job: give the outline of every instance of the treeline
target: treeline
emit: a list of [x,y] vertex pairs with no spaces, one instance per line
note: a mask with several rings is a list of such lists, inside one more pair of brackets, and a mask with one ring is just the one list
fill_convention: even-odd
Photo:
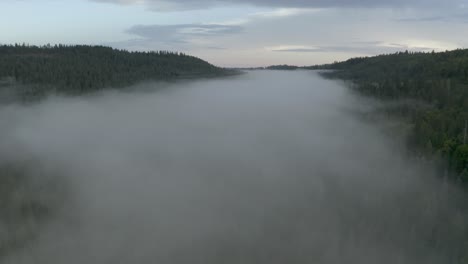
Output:
[[456,180],[468,184],[468,140],[467,135],[468,123],[468,50],[455,50],[438,53],[433,52],[425,53],[400,52],[395,54],[350,59],[346,61],[326,65],[307,67],[311,69],[330,69],[324,75],[333,78],[337,78],[351,81],[356,89],[365,94],[385,100],[399,101],[403,99],[412,99],[405,101],[413,103],[403,104],[398,108],[392,111],[410,122],[413,127],[409,140],[412,149],[422,156],[440,156],[445,161]]
[[59,45],[33,46],[16,44],[0,46],[0,87],[13,84],[22,85],[24,92],[30,95],[38,95],[52,91],[62,93],[80,93],[92,91],[108,87],[121,87],[147,80],[168,80],[178,78],[212,76],[227,74],[228,70],[216,67],[198,58],[181,53],[164,51],[152,52],[132,52],[101,46],[73,45],[75,46]]
[[265,69],[270,70],[296,70],[300,68],[300,67],[297,66],[284,64],[285,65],[272,65],[265,68]]

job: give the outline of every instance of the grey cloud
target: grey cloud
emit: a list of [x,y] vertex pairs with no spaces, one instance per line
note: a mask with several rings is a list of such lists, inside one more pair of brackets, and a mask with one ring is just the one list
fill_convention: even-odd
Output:
[[275,49],[272,51],[279,52],[321,52],[324,50],[321,48],[292,48],[290,49]]
[[169,1],[161,0],[93,0],[93,1],[114,3],[121,4],[135,4],[142,3],[146,4],[152,9],[160,11],[169,10],[181,10],[205,8],[205,7],[238,4],[244,4],[260,6],[277,7],[308,8],[348,7],[362,7],[366,8],[383,7],[399,8],[404,7],[429,8],[434,7],[457,7],[468,3],[466,0],[448,0],[444,1],[428,0],[394,0],[390,1],[378,0],[292,0],[288,1],[280,0],[173,0]]
[[401,18],[397,19],[397,21],[402,22],[449,22],[468,23],[468,13],[459,13],[457,14],[453,14],[437,15],[431,16],[413,17],[409,17]]
[[215,50],[223,50],[227,49],[224,47],[212,46],[209,46],[205,47],[206,49]]
[[140,25],[134,26],[126,31],[127,33],[138,36],[144,38],[153,39],[157,39],[168,38],[172,40],[182,40],[188,37],[199,37],[216,36],[230,34],[239,33],[244,29],[240,26],[236,25],[207,24],[179,24],[177,25]]
[[378,45],[382,44],[382,41],[354,41],[356,42],[352,42],[353,44],[358,45]]
[[430,17],[408,18],[404,18],[398,19],[398,21],[403,22],[420,22],[437,21],[442,21],[447,19],[447,17],[441,16],[430,16]]
[[130,39],[122,41],[112,42],[105,42],[100,44],[104,45],[109,46],[120,49],[133,50],[137,51],[160,50],[173,50],[174,47],[177,47],[177,51],[182,51],[181,47],[189,44],[189,42],[181,40],[165,41],[160,41],[151,39],[139,38],[133,38],[135,39]]
[[[227,35],[240,33],[243,31],[243,27],[236,25],[208,24],[178,24],[174,25],[136,25],[126,30],[125,32],[136,37],[136,38],[118,42],[106,43],[108,45],[119,48],[130,48],[134,50],[141,50],[164,49],[172,48],[176,46],[180,48],[187,45],[197,45],[193,40],[208,40],[211,38]],[[212,49],[223,49],[223,47],[209,45],[203,48]]]
[[371,41],[369,42],[356,42],[351,44],[347,46],[315,46],[312,48],[286,48],[272,49],[272,51],[277,52],[297,52],[301,53],[306,52],[341,52],[350,53],[371,54],[392,53],[404,50],[423,51],[429,51],[437,48],[425,47],[411,47],[405,44],[393,43],[387,45],[383,45],[383,42],[377,41]]

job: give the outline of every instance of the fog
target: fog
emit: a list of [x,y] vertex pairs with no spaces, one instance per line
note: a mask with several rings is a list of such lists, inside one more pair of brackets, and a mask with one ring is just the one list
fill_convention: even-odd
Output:
[[463,194],[435,174],[435,168],[407,157],[402,139],[389,132],[384,121],[368,122],[362,117],[371,112],[378,103],[356,96],[341,83],[323,79],[312,71],[253,71],[243,75],[221,79],[143,84],[121,91],[110,91],[82,97],[52,97],[29,105],[9,104],[0,108],[1,158],[29,163],[38,181],[44,180],[42,175],[54,175],[59,184],[60,201],[54,201],[54,216],[39,228],[37,238],[5,259],[4,263],[68,263],[175,263],[357,263],[451,263],[463,251],[467,216],[459,206]]

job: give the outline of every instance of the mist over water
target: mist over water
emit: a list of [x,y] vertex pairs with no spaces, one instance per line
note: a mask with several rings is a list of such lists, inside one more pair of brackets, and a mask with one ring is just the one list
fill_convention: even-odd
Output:
[[32,159],[43,170],[60,176],[64,198],[53,220],[43,227],[35,241],[7,259],[5,263],[68,263],[204,263],[448,263],[462,251],[466,216],[458,207],[462,193],[433,176],[434,169],[407,159],[399,139],[386,136],[378,125],[365,123],[353,113],[372,110],[373,104],[352,94],[340,83],[322,79],[316,73],[308,71],[281,72],[259,71],[224,79],[191,81],[168,84],[143,84],[125,92],[108,92],[97,95],[75,98],[53,97],[39,103],[25,106],[13,105],[4,106],[0,111],[2,157],[13,159]]

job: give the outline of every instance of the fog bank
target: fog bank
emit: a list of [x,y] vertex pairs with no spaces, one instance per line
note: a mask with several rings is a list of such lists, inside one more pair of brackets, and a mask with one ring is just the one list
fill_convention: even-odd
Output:
[[63,198],[52,220],[42,227],[36,240],[6,259],[6,263],[92,264],[107,263],[365,263],[450,263],[463,252],[467,215],[458,207],[464,196],[455,188],[434,177],[434,169],[408,160],[398,139],[389,137],[376,125],[366,123],[356,117],[355,112],[372,111],[373,105],[351,93],[339,83],[322,79],[315,73],[308,71],[281,72],[271,71],[257,71],[230,78],[161,84],[144,84],[125,92],[114,91],[78,98],[53,97],[32,105],[7,105],[0,108],[1,158],[13,160],[31,160],[45,172],[59,176]]

